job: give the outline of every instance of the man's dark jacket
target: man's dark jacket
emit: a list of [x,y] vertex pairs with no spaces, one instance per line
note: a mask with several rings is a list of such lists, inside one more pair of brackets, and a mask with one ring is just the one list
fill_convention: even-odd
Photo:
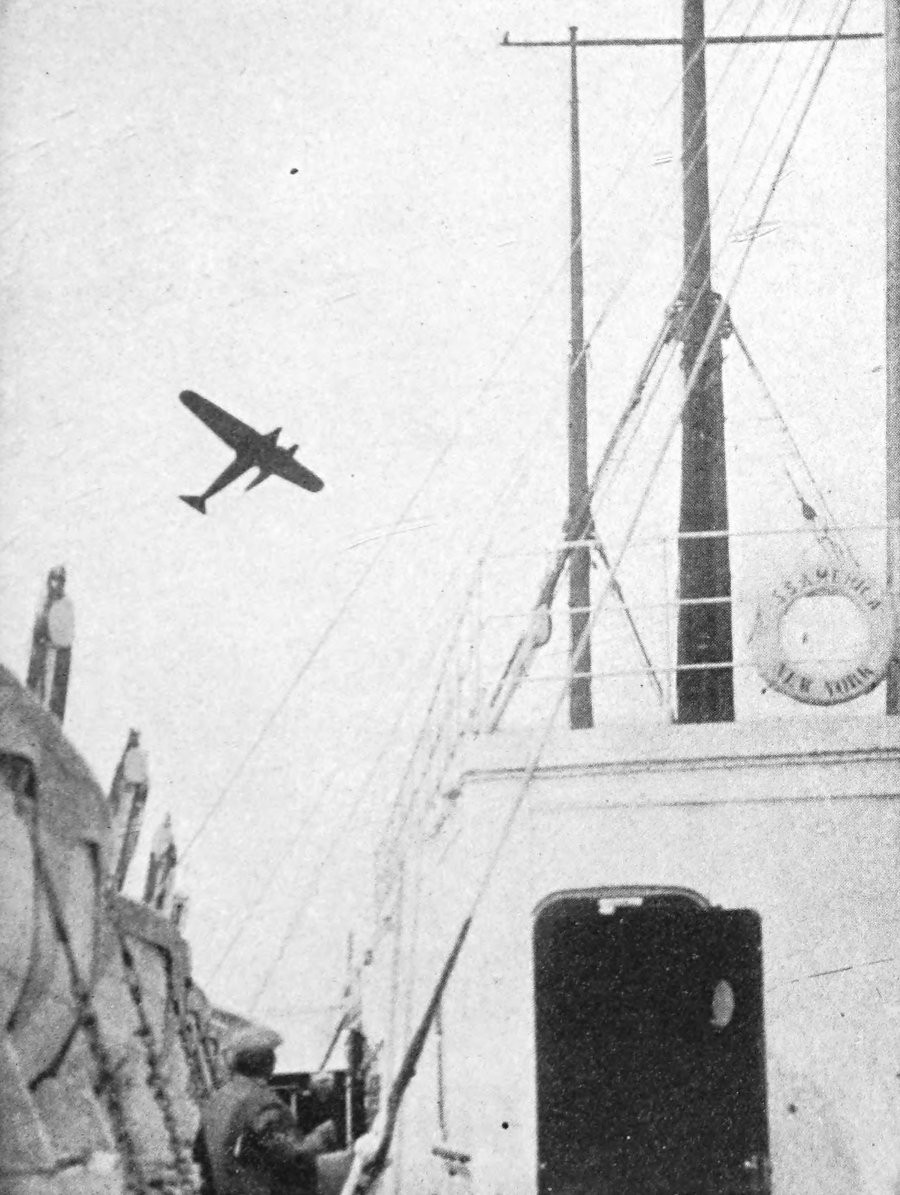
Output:
[[237,1074],[213,1094],[203,1107],[198,1153],[201,1168],[207,1169],[214,1195],[314,1195],[316,1188],[316,1155],[328,1148],[333,1128],[329,1122],[305,1136],[299,1130],[287,1106],[262,1080]]

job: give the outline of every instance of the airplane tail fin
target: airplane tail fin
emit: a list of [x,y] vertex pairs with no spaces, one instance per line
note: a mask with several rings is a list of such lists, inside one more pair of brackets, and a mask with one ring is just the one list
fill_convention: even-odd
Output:
[[205,502],[203,498],[199,496],[194,496],[180,495],[181,500],[202,514],[205,514]]

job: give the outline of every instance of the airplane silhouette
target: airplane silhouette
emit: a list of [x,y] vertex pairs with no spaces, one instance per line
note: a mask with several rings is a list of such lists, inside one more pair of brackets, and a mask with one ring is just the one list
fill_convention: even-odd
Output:
[[324,484],[321,479],[294,459],[298,444],[287,448],[279,446],[277,441],[282,429],[278,428],[267,434],[258,432],[210,401],[191,391],[183,391],[180,395],[180,402],[235,451],[235,458],[201,495],[180,495],[181,500],[201,513],[206,513],[206,501],[251,468],[259,468],[259,473],[246,488],[250,490],[274,474],[312,492],[320,491]]

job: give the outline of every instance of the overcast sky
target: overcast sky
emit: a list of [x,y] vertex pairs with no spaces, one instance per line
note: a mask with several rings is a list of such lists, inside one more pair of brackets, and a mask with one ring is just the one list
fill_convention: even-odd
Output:
[[[197,975],[226,1006],[246,1009],[269,967],[274,975],[255,1013],[282,1025],[298,991],[315,1007],[338,999],[349,927],[364,902],[368,860],[443,637],[492,527],[502,543],[548,542],[564,515],[568,82],[566,51],[499,49],[500,37],[565,39],[572,23],[586,36],[676,35],[677,0],[549,5],[527,0],[392,5],[376,13],[340,0],[195,0],[190,4],[7,0],[2,25],[2,349],[0,651],[20,675],[47,569],[65,562],[78,622],[67,728],[106,787],[130,726],[141,728],[153,775],[147,830],[170,811],[186,857],[178,886],[188,892]],[[882,46],[859,43],[840,48],[732,302],[734,315],[838,516],[873,523],[883,514]],[[598,319],[611,292],[627,282],[590,353],[592,460],[656,332],[679,275],[677,50],[588,50],[581,54],[588,326]],[[737,266],[773,170],[752,176],[811,56],[807,48],[786,51],[736,171],[728,166],[778,52],[770,48],[710,49],[712,189],[726,188],[715,233],[722,278]],[[242,482],[213,499],[204,519],[176,499],[205,489],[230,453],[176,401],[190,387],[264,431],[277,427],[327,486],[314,496],[273,479],[244,497]],[[757,391],[735,362],[728,389],[731,481],[735,522],[796,526],[800,516]],[[707,29],[772,31],[834,28],[830,0],[709,0]],[[881,4],[857,0],[848,28],[881,29]],[[656,519],[673,508],[670,468]],[[518,608],[534,597],[529,573]],[[365,780],[382,756],[384,779]]]

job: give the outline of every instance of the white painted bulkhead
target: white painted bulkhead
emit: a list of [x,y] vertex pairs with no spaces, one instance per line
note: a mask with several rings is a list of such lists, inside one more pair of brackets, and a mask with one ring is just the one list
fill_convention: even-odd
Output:
[[[407,1041],[487,868],[492,874],[443,1003],[439,1032],[433,1031],[406,1099],[384,1187],[400,1191],[526,1195],[536,1191],[536,1071],[532,935],[536,905],[556,891],[663,885],[694,890],[715,906],[755,909],[762,922],[768,1112],[774,1192],[778,1195],[895,1195],[900,1189],[900,998],[898,852],[900,845],[900,719],[825,716],[716,725],[615,727],[554,735],[545,746],[531,782],[525,783],[525,764],[536,749],[528,735],[502,732],[470,740],[462,760],[459,784],[415,858],[406,858],[399,967],[392,979],[394,934],[386,934],[368,970],[368,983],[382,995],[364,1003],[366,1015],[392,991],[396,1030],[383,1025],[386,1078],[390,1079],[391,1055]],[[514,804],[520,805],[493,868],[490,863]]]

